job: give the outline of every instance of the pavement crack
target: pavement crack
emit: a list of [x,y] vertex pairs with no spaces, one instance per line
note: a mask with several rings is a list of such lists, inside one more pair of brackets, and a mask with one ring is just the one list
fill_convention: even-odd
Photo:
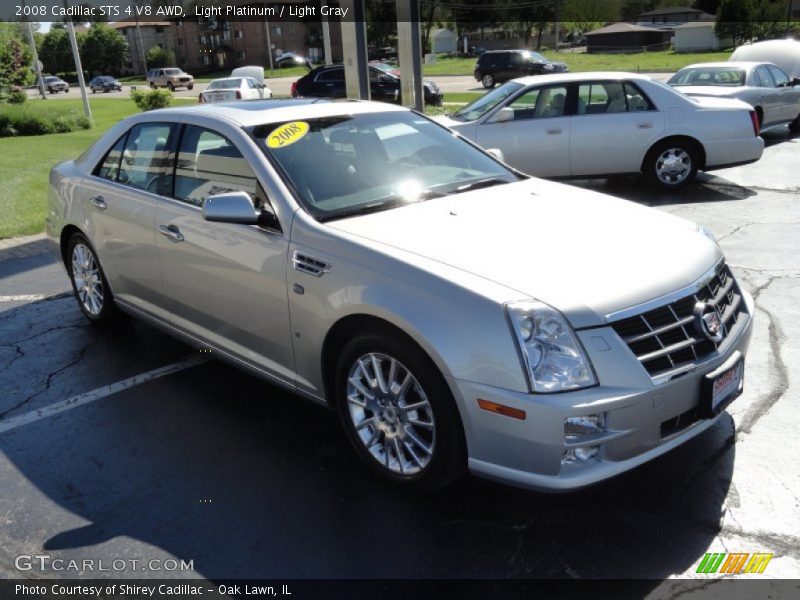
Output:
[[87,351],[96,340],[93,338],[83,346],[78,353],[77,357],[55,370],[48,374],[43,388],[31,394],[13,406],[0,413],[0,421],[11,413],[17,410],[38,396],[50,389],[54,380],[58,375],[80,363],[83,359]]
[[14,340],[10,342],[6,342],[5,341],[0,342],[0,346],[11,346],[25,343],[52,332],[70,329],[82,328],[86,328],[87,324],[80,324],[78,325],[59,325],[51,327],[25,338]]

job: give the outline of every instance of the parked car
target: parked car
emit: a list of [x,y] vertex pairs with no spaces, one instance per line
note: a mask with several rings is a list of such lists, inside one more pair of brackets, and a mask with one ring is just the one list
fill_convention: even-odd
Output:
[[[346,97],[345,74],[344,65],[327,65],[318,67],[291,85],[291,93],[293,97],[311,97],[342,98]],[[369,67],[371,99],[387,102],[400,102],[400,79],[394,67],[380,63],[370,62]],[[436,83],[431,81],[423,81],[424,101],[426,105],[440,106],[444,96]]]
[[397,61],[398,57],[398,53],[397,48],[393,47],[382,47],[368,50],[368,58],[372,61]]
[[186,73],[181,68],[157,68],[148,71],[147,80],[151,88],[166,87],[172,91],[179,87],[184,87],[189,90],[193,90],[194,80],[193,76]]
[[642,173],[654,184],[666,189],[677,189],[693,180],[698,170],[709,170],[756,161],[762,156],[764,142],[759,136],[757,117],[753,108],[741,101],[721,98],[691,98],[666,85],[633,73],[576,73],[522,78],[506,83],[440,121],[485,148],[499,149],[509,164],[529,174],[543,177],[572,178],[605,177],[611,175]]
[[48,76],[43,78],[44,87],[50,94],[54,94],[62,91],[68,93],[70,88],[67,82],[58,77],[54,76]]
[[667,83],[687,95],[732,98],[744,101],[755,108],[761,132],[787,123],[791,131],[800,131],[800,78],[790,79],[781,69],[770,63],[746,62],[721,62],[717,63],[704,63],[687,66],[671,77]]
[[104,92],[121,91],[122,89],[122,85],[118,80],[113,77],[107,76],[96,76],[89,83],[89,87],[94,94],[98,91]]
[[117,124],[79,158],[57,165],[51,173],[46,232],[67,270],[81,311],[93,323],[110,323],[118,310],[140,317],[199,348],[335,410],[356,452],[372,470],[398,485],[430,491],[467,471],[523,487],[569,490],[609,478],[659,456],[713,426],[742,389],[744,359],[752,331],[753,302],[734,277],[712,235],[688,220],[623,200],[522,175],[449,130],[416,112],[382,103],[272,100],[263,102],[199,105],[140,113]]
[[274,65],[278,68],[286,68],[298,66],[305,66],[309,68],[313,68],[310,61],[306,58],[293,52],[286,52],[275,57]]
[[268,87],[251,77],[231,77],[212,80],[208,85],[204,91],[199,94],[199,103],[225,102],[239,100],[249,100],[271,98],[273,94]]
[[768,62],[777,66],[787,74],[791,79],[800,77],[800,41],[791,39],[769,40],[741,46],[735,50],[728,59],[735,62],[746,61]]
[[474,77],[487,89],[493,88],[496,84],[505,82],[512,79],[530,75],[537,75],[567,72],[568,68],[566,64],[549,60],[539,53],[526,50],[492,50],[483,52],[479,57],[474,70]]

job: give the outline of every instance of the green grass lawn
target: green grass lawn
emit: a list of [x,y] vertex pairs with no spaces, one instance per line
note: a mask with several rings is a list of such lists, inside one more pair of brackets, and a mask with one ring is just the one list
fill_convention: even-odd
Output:
[[[547,51],[542,53],[549,59],[566,63],[572,72],[609,70],[613,71],[672,72],[695,62],[727,61],[732,52],[677,53],[673,51],[667,51],[632,54],[593,54]],[[473,75],[476,58],[438,58],[435,63],[423,65],[423,73],[428,76],[439,75]]]
[[[47,199],[49,170],[58,162],[76,157],[113,125],[122,119],[139,111],[132,101],[106,98],[89,98],[94,120],[94,128],[70,133],[35,136],[0,138],[0,179],[3,183],[3,192],[0,196],[0,239],[21,235],[34,234],[43,231]],[[80,99],[44,101],[38,99],[29,101],[25,106],[30,110],[53,111],[83,110]]]

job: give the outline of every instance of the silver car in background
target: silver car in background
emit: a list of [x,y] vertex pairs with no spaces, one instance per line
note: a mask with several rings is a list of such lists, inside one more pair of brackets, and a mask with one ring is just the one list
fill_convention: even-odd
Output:
[[671,77],[667,83],[684,94],[695,97],[731,98],[741,100],[754,107],[758,118],[760,132],[787,124],[792,132],[800,131],[800,78],[790,78],[784,71],[774,64],[763,62],[730,62],[703,63],[690,65],[680,70]]
[[466,472],[528,488],[571,490],[614,476],[664,453],[711,427],[742,390],[744,358],[751,336],[753,301],[739,286],[713,237],[695,224],[675,216],[596,193],[522,175],[448,129],[415,112],[381,103],[276,100],[250,103],[210,104],[140,113],[119,123],[78,159],[57,165],[51,172],[46,230],[70,277],[80,309],[91,322],[110,322],[119,310],[140,317],[195,346],[337,411],[354,449],[371,469],[394,484],[420,490],[434,490]]

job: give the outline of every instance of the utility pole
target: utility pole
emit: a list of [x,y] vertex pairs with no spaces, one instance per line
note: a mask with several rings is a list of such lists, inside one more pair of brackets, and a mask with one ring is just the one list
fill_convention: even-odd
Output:
[[[138,10],[136,10],[134,14],[135,20],[135,25],[137,33],[137,37],[141,59],[141,63],[143,66],[145,79],[147,77],[148,69],[146,60],[141,31],[139,23],[138,14]],[[138,2],[136,2],[136,6],[138,7]]]
[[[84,76],[73,24],[72,18],[69,14],[65,17],[73,55],[77,73],[78,79],[81,92],[84,110],[86,116],[90,123],[93,123],[92,116],[85,84]],[[69,7],[68,0],[62,0],[64,8],[68,11]]]
[[561,0],[556,0],[555,7],[555,21],[554,34],[555,40],[554,44],[555,48],[554,47],[555,52],[559,52],[560,25],[560,18]]
[[[38,53],[36,48],[32,25],[29,19],[26,16],[27,29],[29,41],[32,49],[33,57],[33,64],[39,90],[42,99],[47,99],[44,86],[41,69],[41,65],[38,58]],[[24,1],[22,6],[25,6]]]

